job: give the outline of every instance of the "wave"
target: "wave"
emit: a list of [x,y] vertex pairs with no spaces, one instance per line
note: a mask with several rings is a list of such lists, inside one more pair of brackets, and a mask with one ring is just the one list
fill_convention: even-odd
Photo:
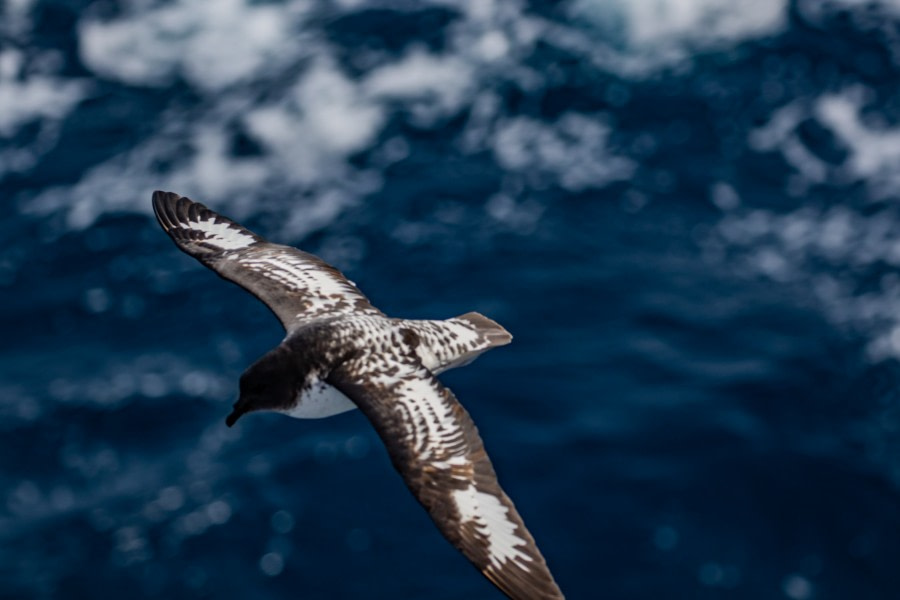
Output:
[[[302,0],[275,4],[230,0],[212,8],[185,1],[168,3],[122,2],[113,17],[88,10],[76,23],[80,62],[97,85],[176,90],[149,113],[136,112],[134,120],[149,119],[155,124],[143,140],[86,169],[77,182],[24,194],[26,212],[35,215],[66,213],[66,228],[85,229],[103,214],[127,211],[147,213],[146,192],[159,187],[178,189],[242,216],[254,211],[286,211],[291,235],[302,236],[382,187],[381,174],[399,138],[387,133],[399,123],[430,131],[461,115],[469,116],[458,147],[468,154],[491,151],[499,167],[515,174],[533,170],[568,189],[597,188],[629,177],[635,164],[609,145],[605,114],[573,112],[550,125],[503,112],[498,96],[504,85],[533,91],[547,85],[552,76],[529,63],[538,44],[548,44],[595,61],[594,70],[645,75],[715,40],[723,46],[776,31],[783,26],[784,2],[734,3],[703,1],[615,3],[572,2],[560,14],[538,14],[522,1],[498,4],[433,2],[395,12],[396,19],[439,16],[438,49],[411,42],[397,52],[372,43],[349,49],[334,42],[335,36],[354,27],[352,18],[381,11],[380,3],[338,3],[324,10]],[[7,133],[34,120],[79,119],[78,104],[86,97],[84,82],[56,80],[56,104],[33,102],[39,113],[23,114],[6,124]],[[626,23],[626,45],[598,43],[598,33],[617,20]],[[18,4],[19,36],[26,36],[33,5]],[[35,167],[41,155],[26,148],[17,162],[20,172]],[[361,151],[382,158],[377,168],[352,160]],[[42,80],[28,76],[25,85],[38,90]],[[300,213],[320,215],[306,223]],[[277,197],[294,198],[294,202],[276,202]]]
[[[900,358],[900,320],[896,308],[900,303],[900,287],[896,269],[900,264],[900,217],[896,203],[899,178],[895,168],[900,158],[900,128],[867,117],[876,97],[875,91],[858,84],[844,89],[793,102],[774,112],[769,121],[750,133],[747,143],[758,152],[778,154],[788,168],[783,194],[795,200],[795,208],[766,208],[743,205],[738,198],[725,207],[725,215],[715,228],[712,247],[735,253],[748,272],[787,284],[799,284],[835,324],[867,339],[869,354],[875,360]],[[810,136],[810,128],[820,133]]]
[[[551,9],[520,2],[459,4],[436,1],[389,11],[389,21],[432,24],[428,37],[392,29],[389,36],[359,25],[387,10],[378,2],[337,2],[325,8],[300,0],[275,4],[230,0],[212,8],[184,0],[166,3],[124,1],[112,16],[91,9],[77,18],[79,65],[90,75],[71,76],[72,68],[33,29],[36,4],[19,0],[3,7],[4,34],[20,46],[0,52],[0,139],[17,141],[0,147],[0,184],[15,174],[27,183],[13,190],[23,213],[56,226],[56,235],[88,228],[106,214],[149,213],[149,191],[166,187],[195,197],[239,218],[268,215],[280,235],[296,239],[333,223],[345,210],[369,200],[384,188],[388,167],[408,159],[423,136],[439,131],[450,152],[489,161],[501,181],[496,192],[468,202],[495,222],[521,232],[532,231],[547,203],[534,193],[554,187],[570,193],[592,192],[648,174],[647,157],[660,140],[623,131],[616,121],[616,108],[628,104],[632,89],[645,83],[687,80],[694,61],[711,55],[724,62],[738,59],[733,50],[754,41],[786,35],[792,23],[821,28],[830,16],[845,10],[860,17],[851,25],[858,31],[878,30],[877,43],[890,52],[897,45],[882,23],[900,16],[900,2],[884,0],[861,12],[855,1],[799,2],[793,15],[786,1],[663,0],[615,3],[575,0]],[[900,182],[894,166],[900,157],[900,128],[877,120],[884,93],[866,84],[864,75],[845,75],[836,88],[808,90],[775,106],[763,124],[747,132],[742,151],[775,159],[788,170],[781,193],[797,206],[761,207],[734,182],[712,181],[709,195],[724,212],[710,244],[753,259],[753,271],[774,279],[834,279],[833,284],[809,286],[838,323],[856,322],[856,330],[872,330],[872,356],[896,356],[890,333],[883,332],[893,297],[887,282],[877,310],[870,294],[863,297],[817,266],[820,258],[851,272],[894,261],[895,243],[882,223],[893,223],[892,212],[867,215],[866,203],[891,201]],[[132,90],[147,101],[109,104],[124,114],[125,135],[135,139],[89,165],[74,180],[47,187],[27,180],[52,150],[77,153],[80,140],[65,136],[64,124],[83,118],[87,99],[113,95]],[[510,96],[540,96],[570,75],[596,82],[609,109],[574,105],[555,111],[511,104]],[[827,187],[858,198],[842,207],[817,206],[807,198]],[[568,74],[535,58],[546,53],[576,64]],[[800,242],[788,240],[797,230],[814,232]],[[862,247],[842,240],[868,240]]]

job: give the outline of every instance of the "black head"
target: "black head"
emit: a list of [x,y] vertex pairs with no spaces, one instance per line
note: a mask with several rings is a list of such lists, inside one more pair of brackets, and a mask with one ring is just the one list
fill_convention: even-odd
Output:
[[240,378],[240,396],[233,409],[226,419],[226,423],[230,428],[244,413],[262,410],[286,410],[293,405],[297,391],[297,370],[283,348],[279,347],[264,356],[246,370]]

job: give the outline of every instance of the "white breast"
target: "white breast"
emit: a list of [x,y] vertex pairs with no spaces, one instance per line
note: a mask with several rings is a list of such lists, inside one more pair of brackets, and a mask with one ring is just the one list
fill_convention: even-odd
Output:
[[291,409],[282,412],[294,418],[309,419],[324,418],[352,410],[358,407],[342,393],[332,386],[322,381],[314,384],[298,396],[298,403]]

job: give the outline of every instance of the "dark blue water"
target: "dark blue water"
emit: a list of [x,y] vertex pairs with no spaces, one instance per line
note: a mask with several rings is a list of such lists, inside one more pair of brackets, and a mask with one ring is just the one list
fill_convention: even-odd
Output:
[[282,338],[278,323],[259,302],[177,251],[149,214],[152,189],[169,189],[203,202],[277,241],[297,245],[338,265],[389,315],[439,319],[478,309],[509,328],[515,342],[443,377],[476,420],[500,476],[569,598],[894,599],[900,586],[900,127],[900,7],[897,2],[668,0],[471,3],[110,1],[10,0],[0,5],[0,332],[0,597],[7,598],[290,598],[496,598],[500,595],[439,534],[392,468],[373,430],[358,411],[315,422],[259,413],[229,429],[223,425],[243,369]]

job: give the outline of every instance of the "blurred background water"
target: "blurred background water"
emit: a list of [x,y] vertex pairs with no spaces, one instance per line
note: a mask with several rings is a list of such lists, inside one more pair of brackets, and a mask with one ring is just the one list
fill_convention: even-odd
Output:
[[261,304],[178,252],[151,217],[150,192],[160,188],[191,196],[275,239],[317,253],[342,269],[389,315],[440,319],[477,309],[507,326],[516,341],[444,377],[476,419],[502,480],[570,598],[895,599],[900,585],[900,15],[898,0],[760,0],[376,1],[3,0],[0,4],[0,350],[0,598],[193,597],[222,598],[497,598],[500,594],[442,539],[390,466],[379,440],[358,411],[318,422],[257,414],[229,430],[223,425],[244,367],[282,338],[280,326]]

